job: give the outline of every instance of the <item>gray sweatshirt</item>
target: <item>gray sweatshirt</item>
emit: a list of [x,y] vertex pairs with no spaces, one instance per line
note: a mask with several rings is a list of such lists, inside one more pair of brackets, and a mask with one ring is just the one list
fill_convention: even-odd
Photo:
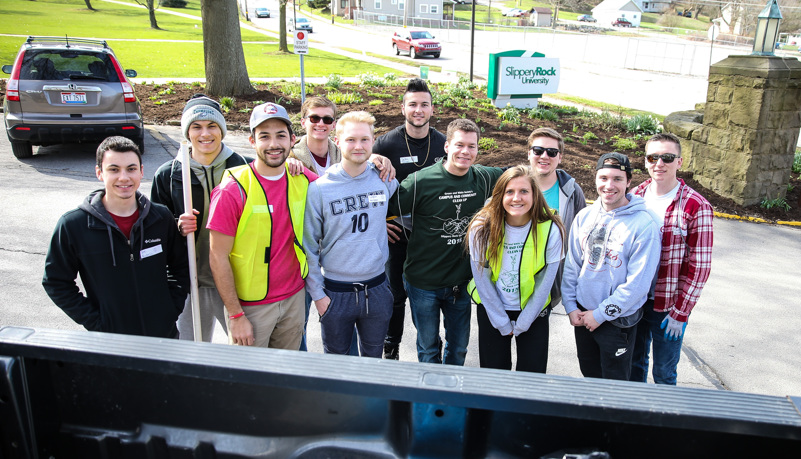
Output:
[[373,278],[383,273],[388,255],[388,245],[386,229],[386,218],[389,199],[399,187],[396,179],[388,183],[382,181],[373,163],[368,163],[364,173],[352,178],[339,163],[333,166],[321,177],[309,185],[305,213],[303,245],[307,256],[309,272],[306,282],[306,288],[314,302],[324,297],[323,278],[344,282],[362,282]]
[[565,262],[562,283],[562,302],[567,313],[575,312],[578,303],[588,310],[594,310],[593,315],[598,324],[623,318],[618,324],[622,326],[632,326],[624,319],[636,314],[647,298],[651,282],[659,264],[661,247],[660,235],[656,222],[646,209],[642,198],[627,194],[629,204],[608,212],[603,209],[599,200],[580,211],[573,222],[569,237],[567,258]]

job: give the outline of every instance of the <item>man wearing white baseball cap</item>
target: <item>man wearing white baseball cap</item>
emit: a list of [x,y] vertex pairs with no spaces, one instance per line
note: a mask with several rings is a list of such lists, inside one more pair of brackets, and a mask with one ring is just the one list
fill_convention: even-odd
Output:
[[306,168],[297,176],[290,176],[286,160],[295,141],[291,123],[285,108],[272,102],[254,107],[250,120],[250,142],[258,156],[253,163],[227,170],[221,183],[212,193],[208,226],[210,233],[210,262],[215,282],[225,305],[230,344],[299,350],[304,320],[304,280],[309,270],[302,245],[306,194],[310,183],[318,177]]

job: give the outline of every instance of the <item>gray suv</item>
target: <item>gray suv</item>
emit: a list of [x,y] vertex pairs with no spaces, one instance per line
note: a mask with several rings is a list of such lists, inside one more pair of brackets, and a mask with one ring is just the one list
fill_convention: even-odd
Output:
[[4,65],[1,70],[11,75],[7,82],[4,110],[4,124],[16,158],[28,158],[33,154],[32,145],[50,145],[74,142],[85,143],[98,143],[108,136],[119,135],[132,139],[144,153],[144,128],[140,104],[128,79],[137,76],[134,70],[124,70],[106,41],[63,37],[31,37],[23,43],[13,65]]

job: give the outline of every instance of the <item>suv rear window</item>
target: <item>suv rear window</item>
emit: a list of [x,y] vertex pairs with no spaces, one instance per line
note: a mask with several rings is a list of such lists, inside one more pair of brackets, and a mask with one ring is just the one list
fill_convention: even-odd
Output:
[[118,75],[108,54],[76,50],[68,50],[57,52],[50,50],[27,50],[24,56],[20,71],[20,80],[95,80],[109,82],[119,82]]

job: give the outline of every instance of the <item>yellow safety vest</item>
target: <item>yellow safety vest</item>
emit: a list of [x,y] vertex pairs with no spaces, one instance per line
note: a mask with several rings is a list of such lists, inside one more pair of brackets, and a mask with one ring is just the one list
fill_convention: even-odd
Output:
[[[552,226],[551,220],[537,224],[537,246],[535,248],[531,230],[528,234],[520,257],[519,274],[519,284],[520,306],[522,310],[533,293],[535,286],[535,275],[546,266],[545,255],[547,243]],[[489,267],[491,271],[491,282],[496,283],[500,275],[505,235],[498,249],[498,255],[495,264]],[[476,304],[480,305],[481,301],[475,285],[475,281],[473,278],[468,285],[468,291]],[[550,293],[542,309],[550,304]],[[486,259],[489,259],[489,247]]]
[[[222,182],[229,180],[235,180],[244,194],[245,203],[238,225],[234,242],[229,258],[233,273],[238,297],[242,301],[252,302],[264,300],[268,295],[270,284],[269,273],[270,251],[272,243],[272,219],[266,194],[250,165],[243,165],[227,170]],[[304,216],[307,192],[309,185],[308,177],[304,174],[290,176],[287,165],[287,200],[290,218],[294,234],[294,250],[300,265],[302,278],[306,278],[308,270],[305,252],[302,245]]]

